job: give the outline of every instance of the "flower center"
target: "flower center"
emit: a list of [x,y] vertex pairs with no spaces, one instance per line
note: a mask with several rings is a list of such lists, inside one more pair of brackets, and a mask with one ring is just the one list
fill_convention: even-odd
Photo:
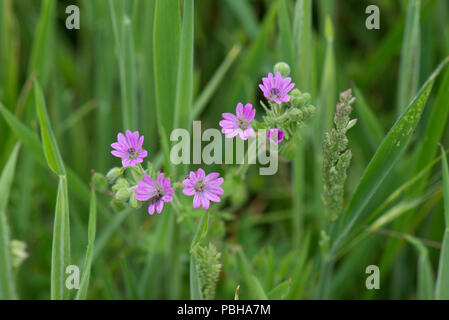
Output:
[[132,147],[128,149],[127,152],[130,159],[135,159],[138,155],[138,154],[135,148]]
[[243,130],[244,130],[248,127],[248,123],[244,120],[239,118],[238,121],[238,127]]
[[195,187],[194,187],[197,192],[203,192],[205,189],[205,185],[203,180],[199,180],[195,185]]
[[280,90],[277,88],[273,88],[270,90],[270,94],[271,98],[277,99],[278,97],[279,99],[280,94]]
[[153,204],[157,202],[163,197],[165,193],[163,189],[161,187],[157,186],[155,191],[153,197],[149,199],[150,204]]

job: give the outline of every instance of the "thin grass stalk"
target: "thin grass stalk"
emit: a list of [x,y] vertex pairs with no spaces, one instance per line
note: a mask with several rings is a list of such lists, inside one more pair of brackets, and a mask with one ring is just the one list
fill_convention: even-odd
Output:
[[10,247],[10,232],[7,219],[6,210],[8,202],[15,170],[20,144],[18,143],[15,147],[2,171],[0,178],[0,299],[17,299],[16,287],[10,257],[11,252]]

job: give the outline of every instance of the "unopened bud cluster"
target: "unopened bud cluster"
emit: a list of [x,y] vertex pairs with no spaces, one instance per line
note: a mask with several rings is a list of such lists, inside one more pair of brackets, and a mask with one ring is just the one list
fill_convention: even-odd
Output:
[[[316,109],[311,102],[311,95],[306,92],[302,92],[297,88],[293,88],[288,94],[290,99],[285,99],[281,101],[274,99],[268,99],[268,108],[262,101],[261,103],[267,113],[263,117],[263,122],[257,124],[257,128],[264,129],[277,128],[283,131],[283,137],[286,142],[281,146],[281,150],[288,147],[289,141],[296,133],[298,128],[301,126],[315,113]],[[274,67],[275,74],[279,72],[282,76],[281,80],[289,79],[290,67],[289,65],[283,62],[279,62]],[[276,88],[273,89],[272,92],[276,92]]]

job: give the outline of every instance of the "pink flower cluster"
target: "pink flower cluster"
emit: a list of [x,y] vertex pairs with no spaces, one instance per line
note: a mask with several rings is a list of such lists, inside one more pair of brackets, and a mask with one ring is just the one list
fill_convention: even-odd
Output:
[[[219,195],[223,195],[224,191],[220,186],[224,181],[223,177],[219,177],[219,173],[214,172],[206,175],[205,171],[200,167],[196,172],[191,171],[189,175],[182,183],[184,185],[183,194],[189,196],[193,196],[193,208],[197,209],[201,206],[204,210],[208,210],[210,206],[210,201],[215,202],[220,202]],[[171,182],[169,177],[165,177],[164,173],[160,173],[154,181],[149,175],[143,174],[143,180],[137,181],[137,186],[134,190],[137,200],[144,202],[149,200],[148,212],[152,216],[156,210],[159,215],[162,211],[165,203],[172,201],[174,191],[171,186]],[[137,164],[142,162],[147,155],[147,151],[142,149],[144,137],[139,135],[138,131],[133,132],[126,130],[126,136],[121,133],[118,134],[116,143],[110,144],[114,150],[110,152],[115,156],[121,158],[123,167],[133,167]],[[243,112],[247,115],[249,111],[246,108]],[[252,113],[252,117],[254,117],[255,109]]]
[[[226,138],[232,138],[239,135],[242,140],[246,140],[251,136],[255,136],[255,132],[251,124],[254,119],[256,111],[249,102],[243,108],[243,104],[239,102],[236,108],[236,114],[228,113],[223,113],[222,115],[223,119],[219,123]],[[278,104],[281,104],[290,100],[290,96],[288,94],[293,88],[295,84],[291,82],[291,78],[287,77],[283,78],[280,72],[276,72],[274,77],[272,73],[269,73],[267,77],[262,78],[262,84],[258,84],[266,98]],[[267,136],[270,141],[275,144],[279,143],[283,140],[284,134],[283,130],[276,128],[267,129]]]

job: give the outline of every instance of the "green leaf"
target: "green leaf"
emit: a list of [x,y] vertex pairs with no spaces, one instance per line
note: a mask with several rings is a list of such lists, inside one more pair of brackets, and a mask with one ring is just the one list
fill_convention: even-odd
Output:
[[34,40],[31,52],[28,68],[28,74],[37,73],[41,83],[45,85],[47,82],[49,71],[51,64],[51,46],[53,39],[53,25],[55,17],[55,13],[56,1],[52,0],[42,0],[41,12],[35,34],[33,38]]
[[[109,4],[116,48],[118,59],[120,82],[122,110],[123,129],[128,129],[133,130],[137,129],[137,118],[138,114],[137,109],[137,96],[136,73],[136,66],[134,48],[133,29],[131,19],[125,12],[124,3],[110,0]],[[118,10],[115,9],[115,3],[118,3]]]
[[97,209],[96,204],[96,197],[95,190],[93,187],[91,190],[91,197],[89,217],[88,230],[88,243],[82,272],[82,276],[80,286],[76,296],[76,300],[82,300],[86,299],[89,283],[91,271],[91,268],[93,260],[94,244],[96,232],[96,213]]
[[412,98],[414,97],[418,87],[420,63],[420,16],[421,0],[410,0],[408,2],[407,15],[405,27],[404,36],[402,43],[401,55],[399,73],[399,79],[397,101],[397,106],[398,114],[401,114]]
[[[417,155],[417,158],[414,171],[416,173],[426,166],[435,156],[435,155],[438,150],[438,143],[442,137],[449,113],[448,103],[449,99],[449,69],[447,69],[442,77],[442,81],[438,91],[428,119],[427,119],[424,131],[418,147],[416,151]],[[410,195],[417,195],[422,192],[426,185],[431,172],[428,172],[422,179],[411,188]]]
[[271,300],[278,300],[285,299],[286,297],[289,293],[291,286],[292,281],[293,280],[289,279],[282,282],[275,287],[270,291],[268,293],[268,298]]
[[69,265],[70,253],[70,244],[67,242],[70,237],[68,221],[69,213],[68,193],[67,186],[67,181],[65,176],[60,176],[59,181],[56,203],[55,214],[53,229],[52,255],[51,264],[51,300],[59,300],[64,299],[65,277],[65,268]]
[[[294,66],[295,59],[294,58],[294,44],[292,40],[293,39],[292,34],[292,29],[290,23],[290,19],[288,14],[288,10],[286,0],[279,0],[278,18],[279,32],[279,44],[280,60],[288,63],[291,67]],[[293,67],[292,69],[294,72],[295,70]]]
[[243,279],[245,283],[245,289],[248,294],[250,294],[250,299],[263,300],[268,300],[268,297],[259,280],[252,272],[252,268],[243,251],[240,247],[237,254],[239,272],[242,274]]
[[442,248],[440,253],[438,273],[436,287],[436,299],[442,299],[446,300],[449,299],[449,172],[446,154],[443,148],[442,149],[443,182],[444,213],[445,222],[446,226],[443,238]]
[[424,245],[421,241],[411,236],[406,235],[406,239],[414,246],[418,253],[419,257],[417,270],[418,274],[418,280],[417,291],[418,299],[423,300],[432,300],[434,296],[434,277],[431,263],[430,262],[427,248]]
[[[169,0],[165,1],[156,1],[154,17],[153,52],[154,64],[155,85],[156,101],[156,112],[159,134],[163,144],[169,145],[168,138],[168,134],[173,128],[174,122],[174,108],[176,95],[174,91],[176,90],[179,59],[180,21],[180,14],[179,1],[175,0]],[[164,151],[165,164],[169,165],[169,154]]]
[[34,155],[36,160],[42,164],[46,166],[46,162],[44,154],[39,140],[35,134],[27,127],[20,121],[18,120],[16,116],[0,103],[0,112],[7,123],[11,129],[15,134],[23,143]]
[[0,177],[0,299],[16,299],[17,297],[10,257],[11,253],[10,246],[10,240],[8,221],[7,223],[6,209],[9,197],[19,150],[21,144],[16,144],[4,168]]
[[185,0],[184,3],[183,17],[181,33],[181,38],[177,77],[177,85],[174,118],[174,128],[189,128],[190,116],[192,108],[193,90],[193,72],[194,50],[194,0]]
[[180,28],[180,9],[178,0],[168,0],[164,1],[156,1],[154,23],[154,29],[153,48],[156,97],[158,123],[163,126],[166,132],[171,132],[173,125],[173,119],[175,100],[175,90],[177,83],[177,78],[179,58]]
[[310,92],[313,86],[314,85],[310,82],[312,73],[312,65],[311,61],[312,57],[312,5],[311,0],[298,0],[296,2],[293,35],[295,40],[296,60],[297,62],[296,67],[296,74],[298,78],[297,87]]
[[40,124],[41,130],[42,143],[45,156],[49,167],[53,171],[58,175],[64,175],[66,174],[64,166],[56,140],[55,136],[52,130],[45,102],[42,91],[37,81],[36,81],[34,85],[35,100],[37,112]]
[[333,28],[331,19],[327,16],[326,23],[326,51],[324,59],[321,85],[320,90],[319,108],[318,109],[320,113],[320,133],[319,137],[321,140],[323,132],[331,127],[333,122],[333,115],[335,111],[335,101],[338,97],[336,90],[336,74],[335,59],[333,41]]

